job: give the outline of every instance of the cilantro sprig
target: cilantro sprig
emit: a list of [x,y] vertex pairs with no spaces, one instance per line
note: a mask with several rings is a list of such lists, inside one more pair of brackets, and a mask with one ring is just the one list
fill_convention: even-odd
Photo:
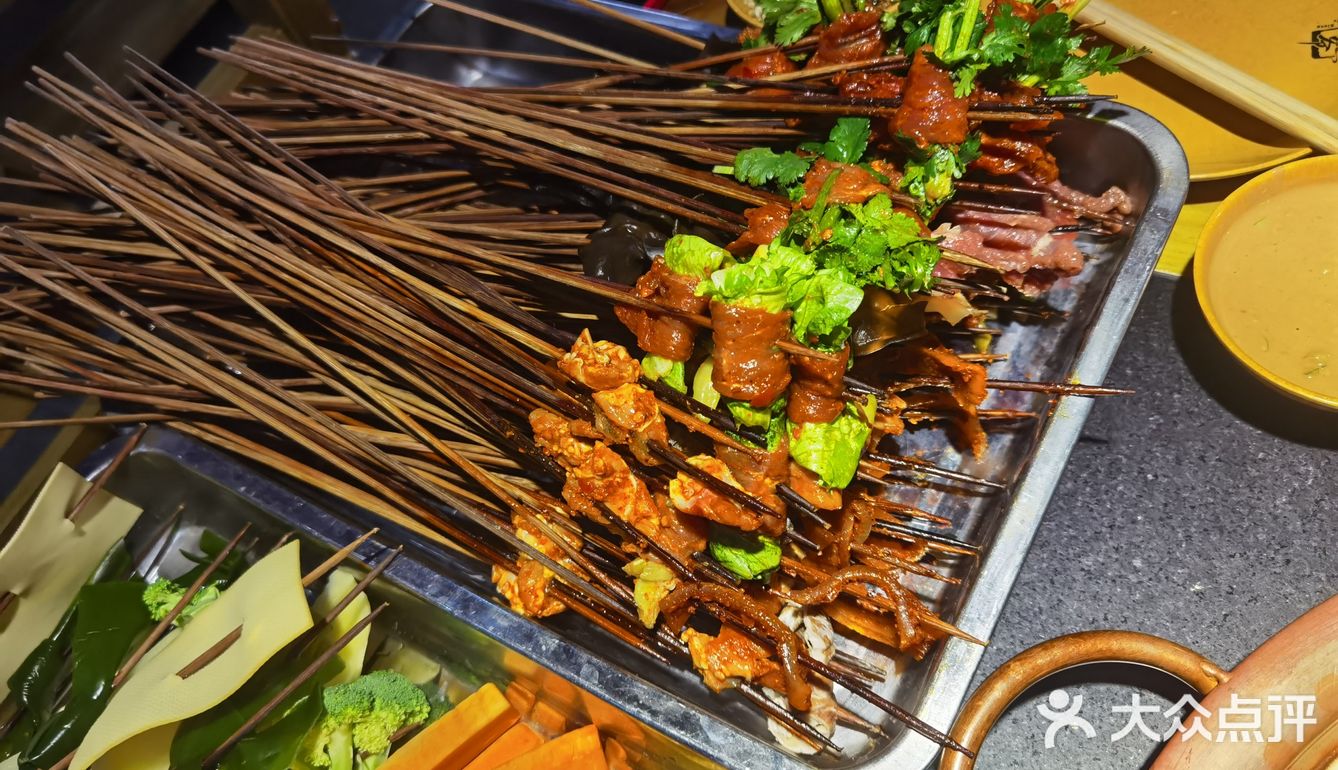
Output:
[[907,213],[896,211],[889,196],[879,193],[860,205],[839,205],[807,211],[796,211],[778,240],[799,245],[810,251],[820,268],[841,270],[857,286],[877,285],[889,290],[907,293],[927,290],[933,283],[932,272],[940,257],[938,246],[920,234],[920,223]]
[[783,46],[791,45],[807,35],[814,27],[826,21],[831,23],[844,15],[861,9],[864,4],[863,0],[757,0],[763,18],[763,32],[757,39]]
[[1011,4],[999,4],[991,20],[981,13],[982,0],[908,0],[884,18],[884,27],[903,37],[903,50],[915,51],[925,45],[933,45],[934,57],[952,70],[957,97],[968,97],[983,72],[1002,80],[1036,87],[1050,95],[1070,95],[1087,93],[1081,80],[1095,74],[1111,74],[1125,63],[1143,54],[1143,50],[1128,50],[1115,55],[1112,46],[1101,46],[1082,53],[1083,35],[1072,31],[1072,17],[1063,11],[1051,11],[1030,22],[1016,14]]
[[713,172],[733,175],[737,180],[755,187],[765,187],[774,184],[782,188],[788,188],[801,180],[818,156],[840,163],[856,163],[864,156],[870,141],[870,121],[866,118],[839,118],[825,142],[811,142],[800,146],[800,150],[814,155],[800,155],[791,151],[778,152],[768,147],[748,148],[737,153],[732,166],[715,166]]
[[911,147],[905,165],[900,188],[920,201],[920,213],[929,218],[945,203],[955,194],[955,182],[963,176],[969,164],[981,156],[980,135],[972,134],[961,145],[932,145],[923,149]]

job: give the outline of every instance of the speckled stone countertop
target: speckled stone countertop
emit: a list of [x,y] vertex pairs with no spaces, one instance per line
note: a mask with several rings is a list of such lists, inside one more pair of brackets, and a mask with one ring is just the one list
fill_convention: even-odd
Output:
[[[1037,642],[1074,631],[1109,628],[1143,631],[1185,644],[1228,669],[1289,622],[1338,591],[1338,556],[1334,547],[1338,509],[1338,416],[1295,403],[1260,383],[1229,356],[1204,323],[1189,277],[1174,280],[1158,276],[1151,281],[1106,382],[1138,390],[1134,397],[1105,399],[1097,404],[1070,459],[974,681],[973,688],[1007,659]],[[1130,770],[1146,765],[1158,746],[1137,731],[1112,743],[1111,739],[1129,719],[1111,707],[1130,704],[1134,693],[1164,711],[1188,691],[1176,679],[1133,666],[1101,665],[1068,671],[1042,683],[1005,714],[983,747],[978,770]],[[1081,713],[1096,729],[1092,739],[1075,730],[1060,731],[1051,750],[1043,747],[1047,721],[1036,709],[1056,687],[1085,698]],[[1152,714],[1145,719],[1153,730],[1169,729],[1171,719]]]

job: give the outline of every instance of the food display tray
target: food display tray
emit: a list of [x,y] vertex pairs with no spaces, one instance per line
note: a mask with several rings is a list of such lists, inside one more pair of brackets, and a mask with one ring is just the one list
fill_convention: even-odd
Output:
[[[387,526],[377,545],[409,543],[410,554],[387,570],[388,580],[432,609],[430,626],[452,631],[434,638],[490,660],[512,650],[617,706],[645,730],[658,767],[691,768],[710,764],[677,745],[684,745],[730,769],[755,770],[810,767],[918,770],[931,764],[939,748],[838,689],[838,698],[862,716],[883,726],[884,734],[871,737],[841,728],[836,735],[842,754],[797,758],[776,747],[758,710],[735,693],[711,693],[685,663],[668,667],[569,613],[539,622],[517,616],[498,602],[485,565]],[[1171,132],[1149,116],[1116,103],[1101,102],[1086,115],[1061,121],[1052,145],[1067,184],[1094,194],[1118,184],[1134,199],[1136,224],[1114,239],[1080,239],[1091,260],[1081,275],[1058,282],[1042,299],[1050,318],[1008,322],[993,349],[1010,357],[988,369],[992,377],[1101,384],[1186,195],[1188,176],[1183,152]],[[1056,400],[1039,393],[1007,391],[993,393],[986,407],[1031,411],[1038,417],[991,436],[990,451],[980,462],[953,452],[940,431],[920,430],[898,439],[898,450],[1009,484],[1006,494],[962,495],[929,485],[903,488],[903,499],[954,522],[954,535],[981,545],[981,556],[948,565],[958,584],[913,583],[943,617],[979,639],[989,638],[1092,402],[1075,396]],[[292,487],[171,431],[154,428],[118,474],[113,489],[134,496],[160,494],[153,473],[183,473],[202,504],[226,497],[232,518],[261,514],[275,531],[292,529],[327,547],[352,539],[375,518],[309,488]],[[947,730],[966,694],[984,648],[953,637],[916,663],[841,641],[843,649],[889,672],[878,692],[940,729]],[[471,0],[473,5],[643,58],[668,62],[691,54],[674,44],[559,0]],[[467,85],[526,84],[578,77],[585,73],[517,62],[396,49],[381,58],[384,65]],[[569,54],[558,46],[426,4],[390,25],[405,41]],[[730,30],[667,14],[620,8],[704,39],[732,37]],[[399,622],[419,622],[408,613]]]

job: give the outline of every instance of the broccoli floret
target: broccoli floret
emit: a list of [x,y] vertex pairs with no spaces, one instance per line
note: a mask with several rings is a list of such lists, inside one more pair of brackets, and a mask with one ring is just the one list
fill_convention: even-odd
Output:
[[403,728],[424,722],[430,713],[430,706],[424,692],[398,672],[383,670],[367,674],[349,683],[326,688],[323,692],[324,716],[321,722],[305,741],[302,758],[313,767],[328,767],[334,770],[354,770],[355,766],[360,770],[371,770],[381,764],[389,754],[391,738]]
[[[146,587],[142,595],[142,600],[154,621],[160,621],[168,615],[186,592],[186,588],[169,579],[159,579]],[[201,588],[174,621],[174,625],[183,626],[199,612],[219,598],[221,591],[217,582]]]

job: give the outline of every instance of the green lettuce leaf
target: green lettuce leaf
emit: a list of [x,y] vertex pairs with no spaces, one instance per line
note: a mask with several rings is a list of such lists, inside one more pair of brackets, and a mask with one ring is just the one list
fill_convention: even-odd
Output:
[[797,435],[793,435],[789,449],[791,458],[799,465],[817,474],[822,484],[830,488],[842,489],[849,485],[857,471],[864,448],[871,434],[870,422],[875,415],[876,400],[871,396],[864,406],[848,405],[838,417],[829,423],[802,423],[798,425]]
[[713,367],[713,358],[708,357],[698,368],[694,375],[692,397],[699,402],[713,409],[717,407],[721,399],[721,394],[715,389],[712,381]]
[[737,577],[743,580],[763,579],[769,575],[780,565],[781,549],[778,541],[757,533],[746,533],[727,527],[713,526],[708,552],[720,565]]
[[679,234],[669,238],[664,247],[664,259],[668,268],[673,272],[682,275],[698,277],[705,277],[722,266],[730,256],[727,251],[702,238],[691,235]]
[[780,312],[785,309],[790,285],[813,274],[817,268],[813,258],[799,249],[774,242],[770,245],[759,247],[751,259],[718,270],[698,286],[697,294],[729,303],[761,308],[770,312]]
[[642,359],[642,372],[650,381],[660,381],[682,393],[686,393],[685,372],[685,362],[675,361],[649,354]]
[[844,336],[841,332],[848,334],[848,321],[863,300],[863,289],[848,272],[841,268],[824,268],[817,271],[809,278],[792,285],[787,303],[793,310],[792,327],[796,340],[807,341],[812,337],[826,343],[828,347],[837,342],[832,335],[840,337],[839,343],[844,343]]

